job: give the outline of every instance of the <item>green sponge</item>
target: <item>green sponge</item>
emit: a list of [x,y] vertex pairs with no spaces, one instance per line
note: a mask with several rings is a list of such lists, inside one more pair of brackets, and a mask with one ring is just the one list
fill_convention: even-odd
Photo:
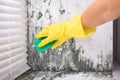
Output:
[[50,48],[56,41],[56,40],[53,41],[48,43],[48,44],[45,45],[41,47],[38,47],[38,44],[42,42],[41,41],[45,39],[47,37],[43,37],[38,39],[37,39],[33,41],[33,43],[35,47],[39,54],[40,53],[41,53],[46,50]]

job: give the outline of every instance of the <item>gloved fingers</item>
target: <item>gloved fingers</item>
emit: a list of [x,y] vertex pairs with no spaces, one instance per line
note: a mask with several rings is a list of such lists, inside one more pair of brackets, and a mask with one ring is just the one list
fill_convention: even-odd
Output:
[[38,44],[38,47],[41,47],[54,40],[52,37],[49,37],[45,38],[45,39],[41,41],[42,42]]
[[38,39],[42,37],[47,37],[48,36],[48,32],[46,31],[41,31],[43,32],[39,32],[36,36],[36,39]]
[[43,30],[36,35],[36,39],[40,39],[39,38],[48,36],[49,29],[48,25],[47,27],[43,28]]
[[54,49],[63,44],[65,42],[63,41],[58,41],[56,42],[55,42],[51,48]]

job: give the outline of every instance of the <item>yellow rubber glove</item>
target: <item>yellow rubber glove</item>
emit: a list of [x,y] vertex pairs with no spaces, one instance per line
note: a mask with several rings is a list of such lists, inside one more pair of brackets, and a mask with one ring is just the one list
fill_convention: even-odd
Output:
[[83,29],[83,25],[81,19],[81,14],[79,14],[77,15],[71,19],[67,21],[53,24],[49,25],[44,28],[43,29],[43,30],[36,35],[36,37],[37,39],[43,37],[47,37],[46,39],[41,42],[38,46],[39,47],[41,47],[50,42],[54,40],[57,40],[52,47],[53,49],[59,46],[69,39],[72,38],[85,38],[91,36],[96,30],[96,28]]

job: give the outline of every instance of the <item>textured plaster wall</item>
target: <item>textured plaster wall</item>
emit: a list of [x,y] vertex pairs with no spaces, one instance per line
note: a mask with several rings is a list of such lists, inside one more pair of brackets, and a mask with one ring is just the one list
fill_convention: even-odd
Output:
[[97,28],[97,31],[94,36],[91,37],[86,39],[72,39],[68,41],[60,47],[54,50],[49,49],[41,54],[38,54],[35,49],[33,45],[33,41],[37,32],[41,31],[43,27],[49,24],[56,22],[64,21],[69,19],[80,12],[83,12],[93,0],[28,0],[28,55],[28,63],[34,71],[35,70],[41,70],[60,71],[65,70],[84,71],[111,71],[112,67],[112,56],[113,58],[112,51],[113,53],[112,46],[112,39],[113,41],[112,32],[112,22],[107,23]]

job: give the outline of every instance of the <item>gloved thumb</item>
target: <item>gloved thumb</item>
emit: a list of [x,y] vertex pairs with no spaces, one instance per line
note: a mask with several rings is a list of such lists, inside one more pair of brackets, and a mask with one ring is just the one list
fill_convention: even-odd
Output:
[[47,44],[52,41],[53,41],[53,39],[49,37],[45,38],[45,39],[41,41],[42,42],[38,44],[38,47],[41,47]]

